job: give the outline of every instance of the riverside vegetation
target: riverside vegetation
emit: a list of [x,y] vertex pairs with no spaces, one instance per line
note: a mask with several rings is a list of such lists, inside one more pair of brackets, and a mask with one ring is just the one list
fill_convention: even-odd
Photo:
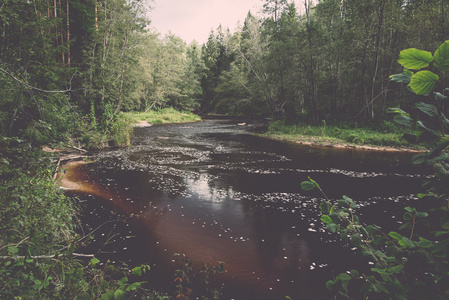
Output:
[[[171,107],[177,110],[222,113],[237,115],[272,117],[275,122],[271,128],[282,128],[282,122],[309,130],[309,125],[355,122],[361,127],[392,127],[387,122],[386,107],[398,107],[396,121],[410,126],[415,113],[406,114],[414,107],[404,85],[391,85],[387,75],[400,70],[395,61],[398,50],[413,46],[433,50],[447,38],[448,2],[441,0],[422,1],[352,0],[303,1],[305,12],[299,13],[293,1],[265,0],[263,16],[257,17],[250,13],[234,34],[220,27],[212,31],[206,44],[186,43],[172,33],[163,37],[148,27],[146,11],[149,6],[145,0],[30,1],[16,0],[0,4],[0,266],[0,298],[89,298],[120,299],[145,292],[138,278],[149,266],[138,266],[132,269],[108,264],[101,268],[96,257],[76,256],[76,250],[90,239],[90,235],[77,236],[79,204],[63,195],[53,177],[58,167],[59,154],[42,152],[42,147],[89,149],[126,145],[129,141],[132,122],[142,121],[142,114]],[[447,174],[447,157],[440,153],[447,145],[447,119],[440,114],[447,108],[445,92],[440,89],[433,104],[427,102],[415,107],[425,115],[417,129],[440,143],[433,151],[418,157],[417,162],[432,162],[438,172],[426,197],[440,198],[447,194],[443,189]],[[412,86],[429,78],[438,81],[433,74],[417,72],[415,76],[408,71],[393,79]],[[420,241],[396,235],[399,253],[415,253]],[[407,268],[395,259],[397,269],[376,267],[374,272],[392,281]],[[433,56],[424,55],[424,61],[435,58],[435,67],[447,72],[445,47]],[[338,277],[331,286],[346,288],[354,275]],[[435,243],[424,242],[424,252],[433,254]],[[325,133],[345,130],[323,125],[320,130]],[[164,117],[145,116],[146,121],[163,122]],[[443,282],[446,277],[430,273],[433,281]],[[354,141],[373,143],[370,138],[353,137]],[[413,221],[420,216],[412,209],[407,216]],[[147,297],[159,299],[169,297],[149,292]],[[440,124],[444,135],[432,127]],[[447,232],[439,230],[436,234],[444,237]],[[381,144],[395,145],[395,141],[386,141]],[[448,266],[442,257],[442,269]],[[448,79],[440,74],[440,82]],[[137,110],[138,116],[128,115]],[[372,289],[383,286],[375,283]]]
[[[328,281],[326,285],[334,294],[349,299],[360,297],[386,299],[446,299],[449,295],[449,263],[448,259],[449,239],[449,156],[446,149],[449,145],[449,135],[445,133],[449,128],[447,101],[449,90],[445,81],[449,66],[449,40],[438,47],[433,55],[429,52],[412,48],[401,51],[399,62],[405,69],[403,73],[391,76],[392,81],[406,84],[412,92],[418,95],[425,95],[422,102],[418,102],[414,105],[419,112],[414,119],[406,112],[398,108],[390,108],[390,112],[395,114],[396,122],[416,131],[415,140],[433,148],[428,152],[416,155],[413,159],[414,164],[427,164],[434,168],[434,177],[425,182],[426,193],[418,195],[426,204],[423,212],[414,207],[406,207],[403,216],[403,223],[395,231],[383,232],[380,226],[362,224],[356,213],[358,206],[355,201],[345,196],[336,202],[331,201],[327,198],[319,184],[312,179],[301,183],[302,188],[307,191],[315,188],[319,189],[327,200],[319,204],[322,212],[321,220],[329,232],[339,234],[341,238],[357,248],[358,253],[373,263],[368,270],[352,270],[338,275],[332,280]],[[443,84],[437,84],[440,79]]]

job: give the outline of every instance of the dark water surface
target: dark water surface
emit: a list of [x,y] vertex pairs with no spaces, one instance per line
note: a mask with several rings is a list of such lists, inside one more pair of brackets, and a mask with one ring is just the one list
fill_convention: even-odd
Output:
[[122,260],[132,266],[143,262],[152,266],[147,278],[155,288],[171,293],[174,271],[180,264],[174,261],[173,253],[184,253],[194,262],[194,268],[198,270],[206,263],[216,265],[217,261],[225,262],[226,273],[215,276],[212,284],[223,293],[222,299],[285,299],[286,294],[295,299],[324,299],[329,298],[323,282],[359,263],[368,268],[368,263],[357,260],[352,249],[340,242],[335,236],[320,229],[318,206],[323,199],[317,192],[302,192],[300,183],[310,177],[319,182],[329,198],[336,200],[343,195],[351,197],[361,205],[358,213],[362,221],[383,226],[386,230],[401,221],[403,207],[418,202],[416,194],[421,191],[422,171],[410,164],[411,154],[311,147],[268,140],[250,134],[258,128],[256,124],[238,125],[236,120],[208,120],[199,123],[155,126],[136,129],[132,147],[99,153],[96,162],[80,166],[68,171],[76,175],[78,181],[90,186],[90,193],[76,193],[86,204],[83,220],[93,228],[104,224],[96,233],[95,240],[86,251],[98,251],[112,260]]

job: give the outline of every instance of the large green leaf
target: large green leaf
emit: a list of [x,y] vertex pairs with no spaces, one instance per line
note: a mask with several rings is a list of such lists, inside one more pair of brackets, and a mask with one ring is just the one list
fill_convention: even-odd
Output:
[[412,76],[409,86],[412,90],[412,91],[418,95],[425,95],[430,93],[433,89],[436,83],[439,79],[438,75],[430,71],[419,71]]
[[448,99],[448,97],[438,92],[436,92],[435,95],[435,99],[440,101],[444,101]]
[[422,102],[419,102],[415,104],[415,108],[419,109],[422,112],[431,117],[433,117],[437,116],[438,112],[435,106],[435,105]]
[[420,135],[419,136],[419,142],[425,143],[426,144],[431,145],[438,142],[442,137],[440,133],[436,131],[425,126],[422,122],[423,121],[417,121],[418,128],[422,131]]
[[395,74],[390,76],[390,80],[395,82],[402,83],[409,83],[413,74],[412,72],[408,70],[404,70],[404,72],[399,74]]
[[437,49],[434,55],[435,62],[434,66],[439,69],[443,71],[449,71],[449,40],[447,40]]
[[388,108],[387,111],[387,113],[391,113],[405,115],[409,117],[410,117],[410,114],[399,108]]
[[408,69],[417,70],[424,68],[428,66],[430,62],[432,62],[434,58],[430,52],[414,48],[411,48],[403,50],[400,53],[398,62],[404,67]]
[[423,164],[426,160],[428,155],[427,153],[420,153],[422,154],[418,154],[412,157],[412,164],[416,165],[420,164]]
[[413,123],[413,119],[408,116],[404,115],[397,115],[394,117],[394,121],[398,124],[404,126],[411,126]]

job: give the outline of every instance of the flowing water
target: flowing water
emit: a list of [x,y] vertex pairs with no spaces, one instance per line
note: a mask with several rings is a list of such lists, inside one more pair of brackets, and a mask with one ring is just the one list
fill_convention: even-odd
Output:
[[101,225],[95,232],[95,239],[85,251],[98,253],[113,261],[120,260],[132,266],[142,263],[150,264],[151,270],[144,279],[148,279],[154,288],[172,293],[173,285],[173,272],[180,266],[172,254],[183,253],[192,260],[194,268],[199,271],[205,263],[216,265],[218,260],[225,262],[226,273],[214,275],[210,286],[221,290],[222,299],[285,299],[286,294],[295,299],[327,299],[325,281],[355,265],[360,268],[369,267],[367,263],[356,258],[352,249],[321,228],[318,206],[323,197],[316,191],[306,192],[301,190],[300,183],[310,177],[319,183],[329,198],[336,200],[345,194],[357,201],[360,207],[357,212],[363,222],[379,224],[387,230],[401,221],[403,207],[418,202],[416,194],[422,190],[423,171],[410,164],[411,154],[314,147],[274,141],[255,136],[251,132],[259,128],[258,123],[239,125],[237,120],[207,120],[199,123],[167,125],[136,128],[132,147],[97,153],[93,163],[68,167],[66,178],[78,184],[72,192],[82,200],[85,206],[83,219],[93,230]]

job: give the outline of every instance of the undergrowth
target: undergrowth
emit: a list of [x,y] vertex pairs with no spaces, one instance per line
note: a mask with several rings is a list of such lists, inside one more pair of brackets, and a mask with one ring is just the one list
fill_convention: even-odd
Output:
[[131,275],[136,276],[148,270],[149,266],[140,266],[130,270],[125,266],[113,266],[106,263],[100,267],[94,255],[82,255],[74,252],[89,236],[78,236],[75,231],[78,222],[77,217],[80,208],[76,200],[65,196],[53,178],[57,161],[51,155],[31,146],[30,142],[16,138],[0,137],[0,149],[2,154],[0,162],[0,299],[126,299],[135,294],[141,294],[145,292],[141,287],[142,282],[129,280]]

